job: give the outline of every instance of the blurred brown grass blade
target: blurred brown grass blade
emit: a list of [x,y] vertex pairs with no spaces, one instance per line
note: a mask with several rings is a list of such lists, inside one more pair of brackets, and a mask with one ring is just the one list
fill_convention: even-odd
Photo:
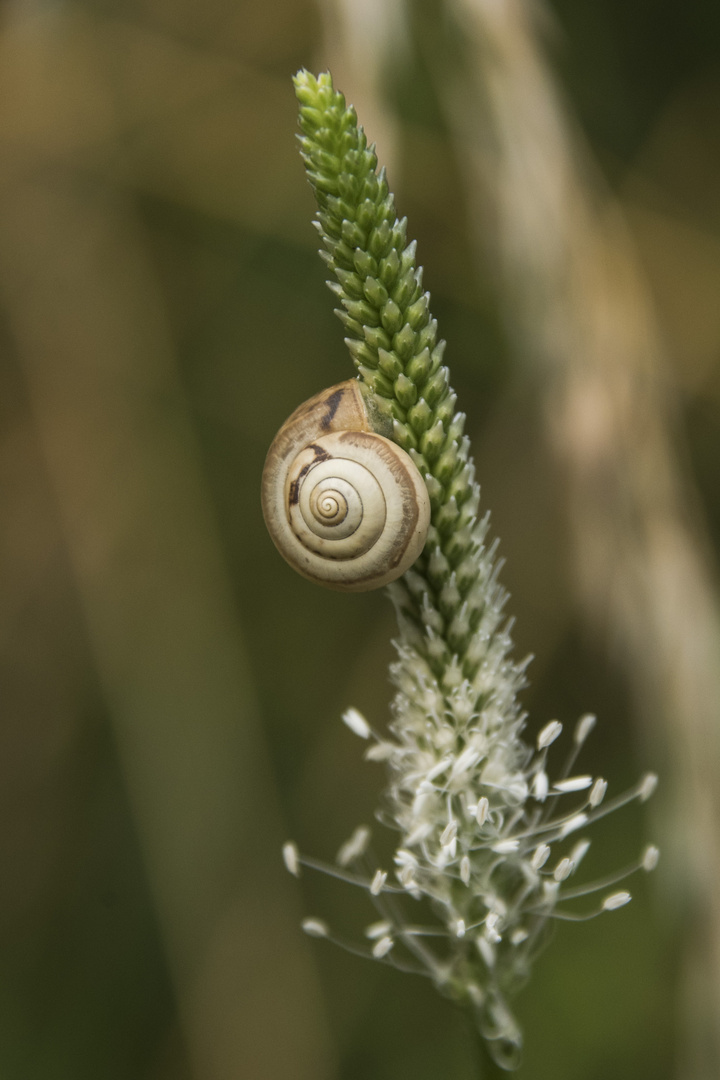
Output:
[[540,367],[546,381],[545,422],[567,489],[578,583],[587,616],[618,641],[617,658],[626,671],[645,721],[646,745],[662,772],[667,792],[666,844],[673,863],[665,878],[674,881],[679,902],[693,917],[686,944],[680,1075],[712,1080],[720,1065],[720,801],[716,779],[720,764],[720,608],[703,530],[696,514],[692,481],[682,468],[674,450],[673,415],[655,320],[620,213],[592,169],[539,44],[538,7],[529,8],[515,0],[499,5],[473,0],[448,2],[473,56],[463,74],[444,72],[446,113],[466,168],[469,204],[483,250],[492,231],[503,270],[504,306],[519,354]]
[[393,185],[397,186],[400,163],[397,152],[398,128],[393,111],[387,107],[383,92],[383,81],[391,62],[397,65],[407,51],[407,14],[403,0],[319,0],[322,17],[322,48],[319,66],[331,70],[336,86],[341,89],[348,103],[353,103],[369,141],[377,143],[379,160],[391,178]]
[[[26,94],[54,94],[47,104],[59,116],[53,146],[40,147],[14,124],[4,144],[0,174],[0,292],[17,351],[60,517],[104,697],[110,712],[175,985],[194,1075],[200,1080],[331,1076],[332,1068],[314,970],[298,930],[292,888],[280,864],[281,825],[277,797],[244,656],[243,641],[190,416],[170,346],[159,291],[145,252],[141,228],[126,197],[75,162],[76,142],[62,138],[67,87],[33,80],[40,63],[26,65]],[[67,48],[67,25],[37,21],[37,60]],[[100,83],[83,88],[89,99],[107,97],[100,67],[91,73]],[[32,25],[26,25],[26,58],[32,55]],[[70,79],[73,64],[59,63]]]

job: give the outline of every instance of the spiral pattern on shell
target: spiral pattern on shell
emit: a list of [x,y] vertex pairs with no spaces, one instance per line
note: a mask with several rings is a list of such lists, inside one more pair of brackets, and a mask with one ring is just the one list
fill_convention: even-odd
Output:
[[295,412],[279,432],[270,449],[263,476],[263,513],[272,538],[283,557],[303,576],[328,587],[349,592],[380,588],[405,572],[422,551],[431,515],[426,486],[410,457],[394,443],[371,430],[359,386],[353,379],[316,396]]

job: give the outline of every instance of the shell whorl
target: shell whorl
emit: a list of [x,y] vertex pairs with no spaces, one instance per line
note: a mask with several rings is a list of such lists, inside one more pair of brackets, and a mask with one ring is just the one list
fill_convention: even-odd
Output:
[[422,551],[430,521],[430,507],[426,486],[411,458],[397,445],[372,430],[358,382],[350,379],[317,395],[296,410],[280,430],[269,450],[263,475],[262,496],[263,511],[268,530],[281,555],[303,576],[327,587],[347,591],[362,591],[382,587],[405,572]]

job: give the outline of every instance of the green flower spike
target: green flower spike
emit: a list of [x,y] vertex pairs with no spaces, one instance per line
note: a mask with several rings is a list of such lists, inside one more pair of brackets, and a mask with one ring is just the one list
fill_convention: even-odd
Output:
[[[302,865],[328,872],[365,890],[380,916],[366,929],[364,946],[341,941],[321,919],[306,919],[304,930],[396,967],[430,976],[440,990],[471,1009],[494,1060],[505,1069],[517,1066],[523,1038],[507,999],[525,981],[550,919],[581,920],[625,905],[631,894],[614,887],[631,872],[656,866],[658,849],[649,846],[634,865],[603,881],[577,886],[570,884],[591,843],[581,835],[594,820],[634,799],[646,800],[657,781],[650,773],[631,790],[605,802],[606,781],[590,774],[572,775],[575,759],[596,721],[589,714],[578,721],[566,760],[553,781],[548,774],[548,751],[563,729],[555,719],[544,726],[531,747],[520,737],[526,719],[517,700],[527,664],[511,660],[510,624],[502,613],[508,597],[497,581],[496,543],[487,544],[488,516],[478,518],[479,496],[468,440],[443,358],[446,343],[438,340],[413,242],[407,243],[407,221],[396,218],[394,198],[354,112],[334,88],[330,75],[299,72],[294,81],[300,109],[301,151],[318,204],[317,226],[348,347],[378,426],[410,454],[426,483],[433,511],[425,549],[410,571],[388,588],[399,617],[398,660],[390,670],[397,690],[389,736],[376,733],[358,710],[348,709],[343,718],[350,730],[369,743],[366,758],[387,763],[390,779],[380,820],[399,834],[392,873],[370,862],[370,829],[361,825],[340,849],[334,866],[301,856],[293,843],[284,846],[285,865],[296,875]],[[600,890],[605,895],[583,911],[571,904]],[[422,924],[405,913],[424,901]]]

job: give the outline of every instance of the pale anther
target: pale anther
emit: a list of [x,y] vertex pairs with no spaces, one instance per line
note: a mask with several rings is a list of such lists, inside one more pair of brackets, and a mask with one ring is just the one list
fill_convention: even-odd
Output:
[[531,865],[534,870],[538,870],[544,866],[550,856],[551,850],[549,845],[543,843],[536,848],[531,859]]
[[321,920],[313,918],[307,918],[302,921],[301,926],[304,932],[310,936],[320,938],[325,938],[329,936],[329,929],[326,923]]
[[377,959],[381,959],[389,953],[393,947],[394,943],[392,938],[390,936],[386,936],[379,939],[372,948],[372,956]]
[[391,923],[385,920],[376,922],[367,926],[364,932],[366,937],[372,940],[374,940],[387,935],[391,929]]
[[490,912],[485,919],[485,935],[488,941],[494,944],[499,943],[502,939],[498,929],[500,921],[500,916],[495,912]]
[[535,774],[533,781],[532,790],[534,798],[539,801],[544,801],[548,794],[549,788],[549,782],[547,774],[542,770]]
[[469,885],[471,869],[469,857],[466,855],[461,859],[460,866],[460,875],[461,879],[465,885]]
[[570,859],[564,856],[557,865],[553,873],[553,877],[556,882],[563,882],[572,872],[575,866]]
[[408,846],[412,846],[427,838],[433,830],[433,825],[429,822],[422,822],[414,828],[411,833],[407,836],[405,841]]
[[562,730],[562,724],[557,720],[553,720],[546,724],[542,729],[538,735],[537,740],[537,749],[541,750],[552,744],[560,734]]
[[452,757],[447,757],[437,763],[426,773],[426,781],[431,782],[444,772],[449,766],[452,760]]
[[513,945],[518,945],[526,941],[529,935],[527,930],[523,928],[518,928],[511,933],[510,940]]
[[356,709],[352,707],[346,710],[342,715],[342,720],[351,731],[363,739],[368,739],[371,734],[371,728],[364,716]]
[[414,854],[402,848],[398,848],[394,856],[394,861],[398,866],[411,868],[412,870],[417,869],[419,865],[418,860]]
[[352,835],[341,847],[336,857],[336,862],[341,866],[346,866],[363,855],[367,848],[371,834],[369,828],[365,826],[360,826],[355,829]]
[[657,775],[653,773],[647,773],[641,782],[639,790],[639,797],[642,802],[646,801],[653,793],[657,787],[658,779]]
[[574,831],[583,827],[587,824],[588,818],[587,814],[583,813],[578,813],[563,823],[560,829],[560,839],[564,838]]
[[626,891],[620,891],[609,895],[602,901],[602,909],[606,911],[611,911],[621,907],[631,901],[631,894]]
[[579,719],[576,727],[574,736],[574,740],[577,746],[582,745],[595,726],[597,717],[592,714],[586,714]]
[[399,880],[403,887],[411,891],[416,888],[415,873],[412,867],[404,866],[397,874]]
[[589,849],[591,842],[587,838],[579,841],[573,848],[569,856],[574,865],[575,868],[577,868]]
[[519,841],[514,839],[506,839],[508,840],[503,840],[496,843],[491,846],[491,850],[496,853],[501,854],[511,853],[517,851],[519,847]]
[[370,892],[374,895],[379,895],[384,887],[387,877],[387,873],[378,869],[374,876],[370,886]]
[[587,789],[592,785],[593,781],[592,776],[586,775],[581,775],[556,782],[553,786],[554,791],[562,793],[571,793]]
[[492,969],[495,963],[495,950],[493,945],[489,942],[485,936],[479,936],[476,940],[476,944],[479,951],[488,968]]
[[447,825],[443,831],[440,838],[440,842],[443,847],[449,846],[456,839],[458,830],[458,825],[456,820],[452,820]]
[[523,802],[527,798],[528,792],[527,783],[522,779],[516,779],[508,785],[506,789],[509,796],[515,799],[519,802]]
[[547,902],[553,904],[556,902],[559,891],[559,885],[556,881],[545,879],[543,882],[543,899]]
[[473,767],[480,759],[482,755],[480,751],[473,747],[467,747],[456,760],[451,771],[451,777],[456,778]]
[[283,860],[288,871],[296,877],[300,877],[300,864],[299,853],[297,847],[293,842],[289,841],[284,844],[282,850]]
[[603,800],[607,790],[607,783],[603,778],[598,778],[595,782],[593,786],[588,799],[590,806],[594,808],[600,805]]
[[475,815],[478,825],[482,826],[486,821],[489,809],[489,800],[484,796],[479,799]]
[[652,871],[658,864],[660,852],[658,848],[654,845],[648,845],[643,853],[641,861],[642,868],[646,871]]
[[385,742],[379,742],[369,747],[364,755],[365,759],[369,761],[386,761],[394,754],[395,748],[391,743]]

